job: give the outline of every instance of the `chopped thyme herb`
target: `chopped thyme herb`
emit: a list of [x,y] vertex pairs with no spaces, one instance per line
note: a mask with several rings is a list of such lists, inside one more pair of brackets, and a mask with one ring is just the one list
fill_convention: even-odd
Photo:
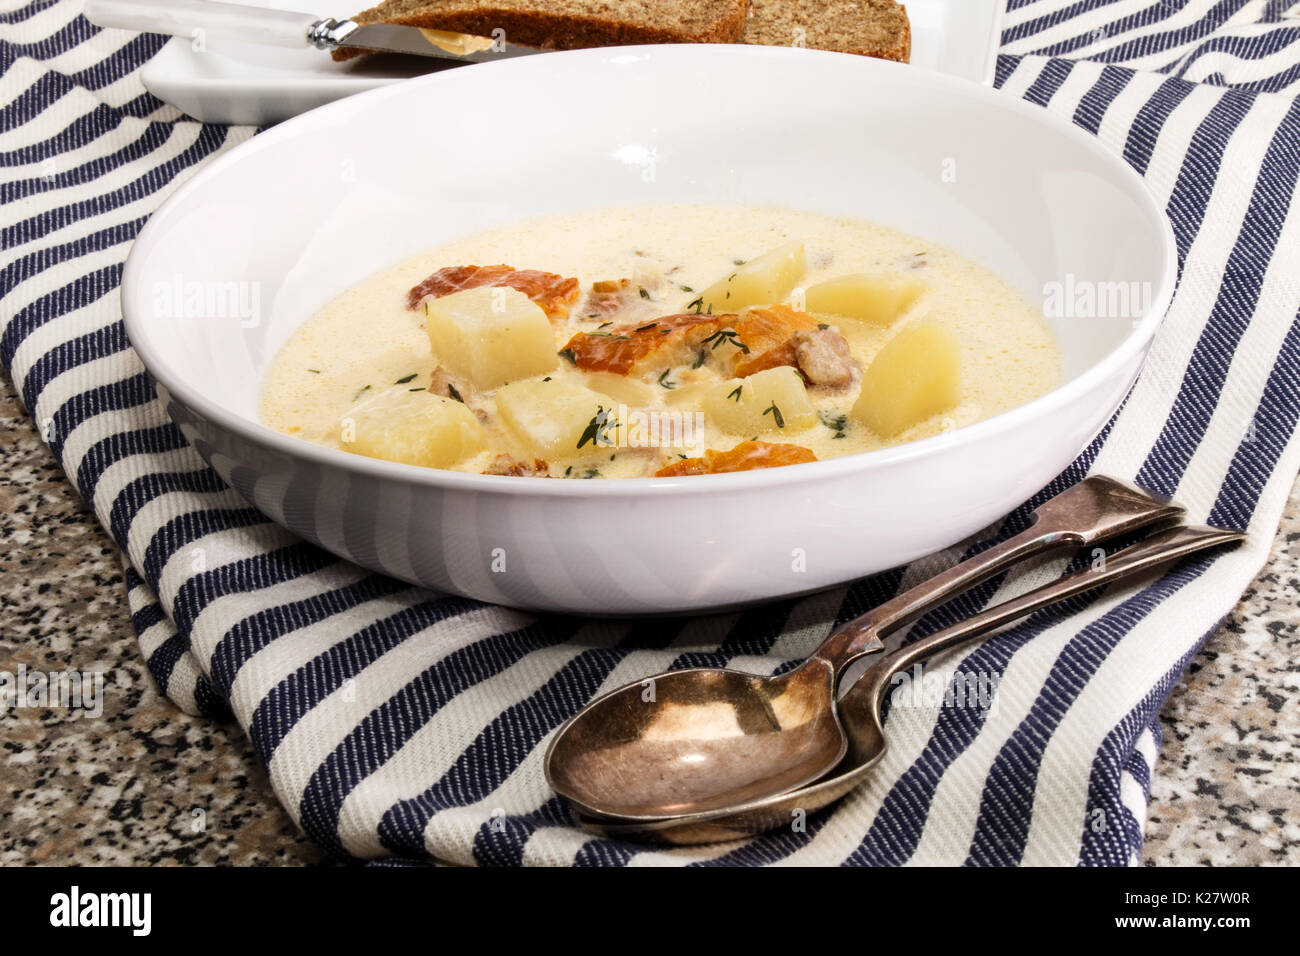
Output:
[[746,260],[744,259],[737,258],[733,260],[733,264],[737,266],[741,266],[745,264]]
[[418,387],[416,388],[412,388],[408,389],[409,392],[413,392],[426,391],[426,387]]
[[[848,426],[848,419],[846,414],[825,410],[818,412],[821,423],[832,431],[844,433]],[[842,433],[834,437],[843,437]]]
[[686,309],[695,313],[696,314],[701,314],[703,307],[703,298],[700,296],[688,303]]
[[679,286],[680,290],[687,293],[694,292],[694,290],[691,286],[683,284]]
[[647,331],[654,328],[658,325],[658,321],[652,322],[637,328],[633,331],[640,333],[639,332]]
[[600,477],[601,473],[596,467],[591,467],[581,476],[585,479],[591,479]]
[[695,361],[692,366],[693,369],[698,369],[704,364],[707,358],[707,350],[701,349],[698,353]]
[[450,397],[459,402],[464,403],[464,399],[456,388],[452,383],[448,382],[447,386]]
[[317,374],[321,374],[321,371],[319,369],[309,368],[306,370],[310,373]]
[[774,403],[762,412],[763,416],[771,413],[778,428],[784,428],[785,424],[784,419],[777,405]]
[[577,443],[576,448],[581,449],[589,442],[596,446],[613,446],[616,442],[606,433],[611,429],[618,429],[619,424],[610,411],[606,411],[602,406],[598,406],[597,412],[588,423]]
[[831,327],[826,323],[821,323],[819,322],[816,327],[820,330],[827,330]]
[[572,466],[568,466],[565,471],[564,476],[569,477],[573,471]]
[[737,332],[733,329],[721,329],[704,339],[702,344],[707,345],[712,343],[712,349],[716,349],[725,342],[736,347],[744,354],[748,354],[750,350],[739,338]]
[[639,293],[641,298],[644,299],[649,300],[651,297],[650,293],[643,287],[639,287]]
[[676,383],[665,380],[670,373],[672,369],[665,369],[658,378],[658,384],[665,389],[670,390],[676,388]]
[[561,357],[567,360],[571,364],[576,365],[576,357],[572,349],[567,348],[559,351],[557,354]]
[[371,385],[367,384],[359,389],[355,394],[352,399],[355,403],[364,393],[371,389]]
[[611,321],[605,321],[600,324],[597,328],[602,329],[606,328],[612,325],[614,323]]
[[396,385],[406,384],[418,377],[418,373],[412,373],[395,381]]
[[547,376],[542,379],[543,382],[548,382],[552,380],[552,376]]
[[738,386],[726,396],[728,399],[732,399],[738,403],[740,401],[743,385],[742,386]]

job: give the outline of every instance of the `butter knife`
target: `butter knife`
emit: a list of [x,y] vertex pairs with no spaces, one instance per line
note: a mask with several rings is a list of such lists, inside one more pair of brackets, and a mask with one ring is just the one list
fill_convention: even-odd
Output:
[[411,54],[475,63],[542,52],[538,49],[506,43],[503,34],[487,37],[389,24],[360,25],[351,20],[209,0],[86,0],[85,15],[93,25],[190,38],[204,42],[214,39],[291,48],[313,47],[328,52],[345,46],[369,51]]

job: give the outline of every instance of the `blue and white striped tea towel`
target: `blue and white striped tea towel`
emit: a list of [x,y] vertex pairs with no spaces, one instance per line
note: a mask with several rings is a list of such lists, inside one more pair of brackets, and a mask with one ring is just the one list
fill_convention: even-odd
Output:
[[[1300,460],[1296,426],[1300,408],[1300,215],[1292,212],[1300,163],[1300,8],[1271,0],[1009,0],[996,81],[1009,96],[1021,96],[1093,132],[1143,174],[1175,223],[1182,283],[1144,374],[1110,428],[1037,501],[1093,470],[1127,477],[1186,502],[1194,518],[1252,531],[1249,548],[1185,564],[1138,592],[1121,591],[1032,619],[941,669],[999,681],[995,707],[894,706],[889,756],[866,787],[795,828],[734,845],[666,850],[595,838],[574,829],[541,777],[540,758],[549,732],[597,693],[668,665],[715,664],[768,672],[812,648],[829,629],[960,555],[960,550],[814,597],[689,621],[594,622],[526,614],[430,594],[341,562],[270,524],[217,480],[169,422],[123,332],[116,289],[132,238],[159,203],[196,168],[254,132],[192,123],[142,91],[137,70],[163,41],[89,26],[74,0],[9,0],[0,18],[3,317],[0,357],[59,461],[126,554],[133,620],[152,675],[182,709],[236,719],[250,736],[282,803],[310,837],[340,857],[430,859],[483,864],[773,863],[1126,864],[1138,859],[1162,701],[1198,647],[1260,569]],[[993,584],[915,625],[924,634],[995,598]],[[1030,502],[995,532],[1023,527]]]

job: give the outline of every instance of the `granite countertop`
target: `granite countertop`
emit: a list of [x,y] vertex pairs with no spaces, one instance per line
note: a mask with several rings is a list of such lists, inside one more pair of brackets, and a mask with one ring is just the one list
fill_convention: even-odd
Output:
[[[182,714],[157,691],[146,673],[130,623],[118,550],[74,492],[14,396],[10,383],[0,380],[0,539],[0,600],[6,625],[0,635],[0,670],[102,669],[106,675],[103,718],[72,720],[60,711],[13,710],[1,715],[0,864],[311,864],[325,861],[325,854],[304,838],[281,808],[239,727]],[[1268,565],[1231,616],[1204,648],[1162,711],[1164,739],[1153,790],[1145,851],[1147,864],[1300,864],[1300,700],[1300,608],[1300,483],[1293,493]]]

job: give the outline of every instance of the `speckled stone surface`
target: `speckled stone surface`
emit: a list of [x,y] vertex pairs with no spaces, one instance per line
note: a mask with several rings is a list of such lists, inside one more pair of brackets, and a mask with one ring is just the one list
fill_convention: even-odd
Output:
[[1152,787],[1144,859],[1147,864],[1269,865],[1300,864],[1300,649],[1300,485],[1296,483],[1267,564],[1234,611],[1200,652],[1162,711],[1163,744]]
[[20,664],[32,671],[103,671],[103,716],[89,719],[72,710],[11,709],[0,715],[0,864],[303,864],[321,862],[325,855],[302,836],[281,808],[239,727],[184,715],[159,693],[145,670],[131,626],[118,550],[74,491],[14,397],[10,383],[0,377],[0,561],[0,670],[17,673]]
[[[160,695],[146,674],[131,627],[117,550],[71,487],[13,395],[9,382],[0,379],[0,604],[0,671],[100,670],[105,674],[103,716],[71,720],[69,711],[14,709],[0,716],[0,864],[319,864],[326,856],[300,834],[278,803],[239,728],[184,715]],[[1268,566],[1229,620],[1212,638],[1163,710],[1164,744],[1154,785],[1145,855],[1147,864],[1300,864],[1300,609],[1300,490],[1297,486]]]

